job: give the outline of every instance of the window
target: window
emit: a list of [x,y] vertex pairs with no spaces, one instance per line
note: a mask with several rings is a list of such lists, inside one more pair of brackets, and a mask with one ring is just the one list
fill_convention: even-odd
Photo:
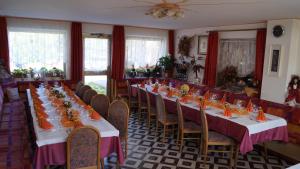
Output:
[[56,68],[67,72],[68,68],[69,50],[69,28],[67,23],[61,22],[44,21],[24,19],[9,19],[8,22],[8,34],[10,58],[10,67],[11,71],[18,69],[27,69],[32,68],[34,71],[39,72],[41,68],[51,69],[55,67]]
[[166,51],[166,41],[164,38],[154,37],[150,37],[132,36],[128,36],[126,39],[126,55],[125,68],[130,68],[133,64],[136,68],[141,67],[145,67],[148,63],[149,67],[155,65],[159,58],[167,54]]
[[84,40],[84,83],[90,86],[99,93],[104,94],[108,93],[107,92],[107,69],[109,65],[110,56],[109,39],[107,38],[103,38],[85,37]]

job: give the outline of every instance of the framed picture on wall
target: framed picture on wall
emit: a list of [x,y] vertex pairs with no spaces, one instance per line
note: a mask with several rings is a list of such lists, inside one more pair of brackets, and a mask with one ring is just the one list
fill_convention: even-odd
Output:
[[270,55],[271,53],[269,64],[269,75],[278,77],[280,74],[280,65],[282,52],[281,45],[275,44],[276,45],[271,45],[270,50]]
[[202,36],[198,36],[198,54],[202,55],[206,55],[207,54],[208,40],[208,36],[206,36],[200,35]]

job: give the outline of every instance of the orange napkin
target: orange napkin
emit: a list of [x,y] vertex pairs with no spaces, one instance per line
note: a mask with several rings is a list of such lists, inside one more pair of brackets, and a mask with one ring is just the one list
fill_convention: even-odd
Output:
[[232,115],[232,114],[231,110],[229,106],[225,105],[225,109],[224,114],[225,117],[231,117]]
[[84,126],[80,120],[76,120],[78,121],[74,121],[74,126],[75,128],[79,128]]
[[90,114],[90,118],[94,120],[100,120],[101,118],[101,117],[95,110],[91,109],[89,112]]
[[43,129],[48,130],[54,127],[53,126],[53,125],[45,119],[41,118],[40,120],[39,118],[39,126]]
[[48,114],[47,114],[43,111],[37,111],[36,114],[39,119],[43,118],[45,118],[43,119],[48,118]]
[[227,98],[226,94],[227,93],[225,93],[220,101],[223,105],[224,104],[226,103],[226,96]]
[[251,100],[249,100],[249,101],[246,108],[247,112],[253,112],[253,104]]
[[73,121],[68,120],[68,118],[67,117],[63,117],[61,120],[61,124],[65,127],[73,127],[74,125]]
[[256,118],[256,120],[261,121],[266,121],[266,118],[263,110],[260,106],[258,114]]
[[210,94],[209,89],[204,95],[204,99],[207,100],[209,100],[210,96]]
[[140,86],[141,88],[145,88],[145,82],[143,80]]
[[200,101],[200,105],[199,105],[203,110],[206,109],[207,103],[207,101],[203,99],[201,100]]
[[172,97],[174,95],[174,91],[171,89],[169,89],[167,93],[167,97]]
[[158,93],[158,88],[160,87],[156,86],[152,89],[152,92],[157,93]]

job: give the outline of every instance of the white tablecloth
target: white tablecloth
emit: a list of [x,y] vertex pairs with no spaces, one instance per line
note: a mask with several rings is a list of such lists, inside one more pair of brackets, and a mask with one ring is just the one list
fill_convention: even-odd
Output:
[[[39,147],[42,146],[46,145],[59,143],[66,142],[67,136],[68,138],[68,133],[70,133],[70,129],[63,127],[60,123],[60,117],[50,103],[43,104],[49,117],[48,118],[49,121],[53,124],[54,128],[49,131],[47,131],[39,127],[37,119],[34,108],[33,107],[33,103],[29,89],[28,88],[27,93],[28,99],[32,117],[33,121],[33,125],[36,137],[36,142]],[[98,121],[94,121],[90,119],[87,115],[87,112],[81,108],[77,104],[73,102],[72,104],[72,108],[76,109],[80,112],[81,122],[85,125],[92,126],[98,129],[100,133],[101,137],[108,137],[119,136],[119,132],[116,128],[103,118],[102,118]],[[43,102],[47,102],[47,98],[44,94],[44,89],[39,88],[37,92],[40,96],[40,97]]]
[[[222,115],[224,111],[212,107],[208,107],[204,112],[213,116],[217,116],[224,119],[234,122],[246,127],[248,130],[250,135],[278,127],[285,126],[287,125],[287,121],[284,119],[280,117],[268,114],[265,114],[267,119],[268,120],[264,122],[260,122],[256,121],[256,118],[257,114],[253,113],[248,114],[250,115],[238,116],[234,114],[232,118],[229,118]],[[189,107],[193,109],[199,109],[198,106],[194,103],[186,104],[184,103],[180,103],[184,106]],[[160,93],[164,99],[170,100],[175,102],[177,98],[175,97],[172,98],[166,97],[166,93]],[[144,90],[148,89],[146,90],[153,94],[158,94],[152,92],[152,88],[150,85],[146,85]],[[135,84],[131,86],[137,88],[137,84]]]

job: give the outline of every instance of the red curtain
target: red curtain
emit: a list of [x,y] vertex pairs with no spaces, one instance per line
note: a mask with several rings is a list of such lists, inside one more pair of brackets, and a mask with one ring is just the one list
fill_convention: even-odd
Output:
[[216,70],[217,66],[218,48],[219,39],[218,36],[218,32],[214,31],[213,31],[209,33],[208,42],[208,46],[206,59],[205,66],[203,84],[204,84],[210,87],[215,87],[216,83]]
[[168,33],[168,53],[172,56],[170,57],[174,58],[175,52],[174,42],[174,38],[175,34],[174,36],[174,30],[169,30]]
[[259,81],[260,85],[261,84],[263,75],[264,55],[265,53],[266,35],[266,29],[259,29],[258,31],[257,29],[256,46],[256,55],[255,72],[255,79]]
[[83,78],[83,48],[82,29],[82,24],[78,22],[72,22],[71,29],[71,79],[76,82],[81,81]]
[[122,80],[124,76],[124,72],[125,56],[125,35],[124,26],[115,26],[113,27],[112,42],[112,70],[111,77],[116,80]]
[[9,66],[9,51],[8,40],[7,25],[6,18],[4,17],[0,17],[0,58],[3,62],[3,65],[8,69],[6,70],[10,71]]

